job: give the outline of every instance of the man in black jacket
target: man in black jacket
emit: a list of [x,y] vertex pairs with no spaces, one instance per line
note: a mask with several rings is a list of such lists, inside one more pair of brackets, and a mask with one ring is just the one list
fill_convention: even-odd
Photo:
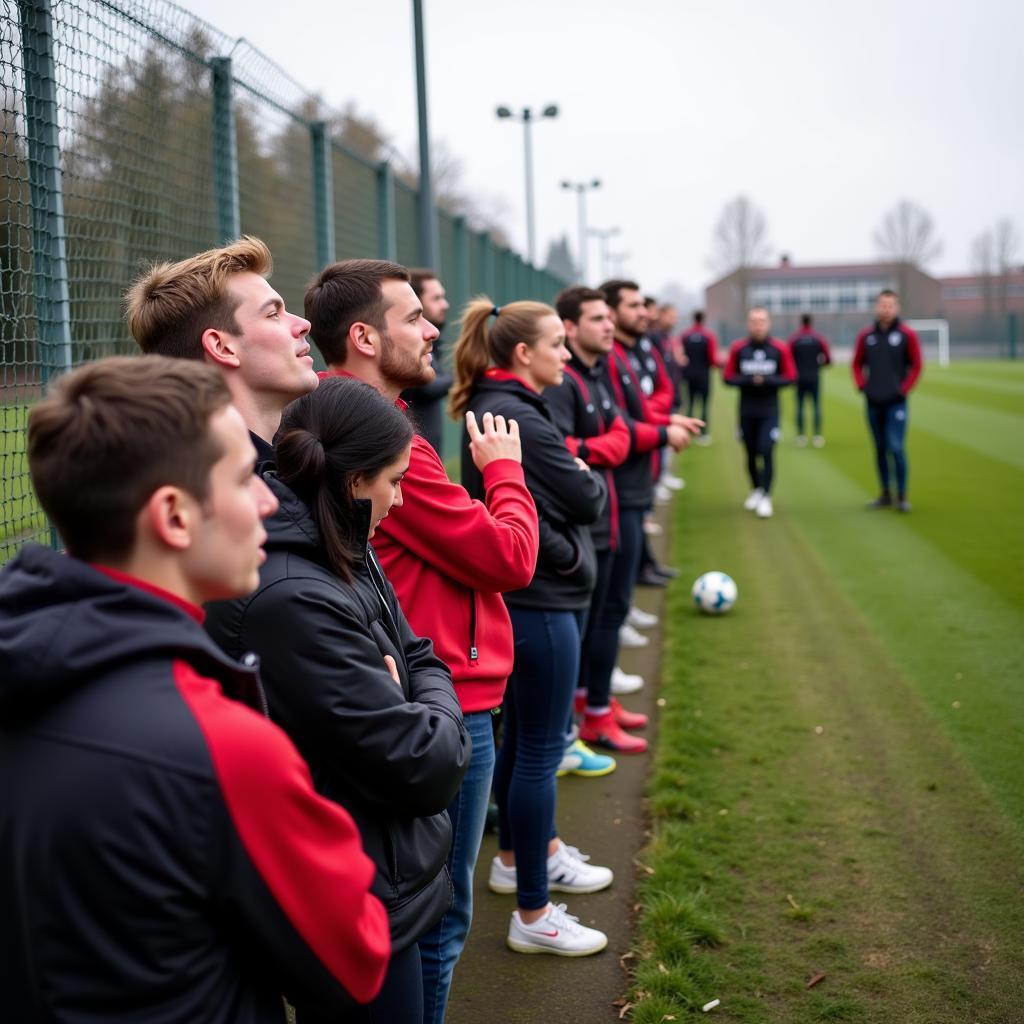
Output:
[[0,972],[4,1020],[219,1022],[265,1024],[282,1020],[282,995],[299,1008],[337,1015],[377,994],[387,966],[389,943],[385,910],[369,891],[374,872],[349,814],[314,793],[307,768],[286,736],[265,719],[256,668],[227,659],[201,629],[202,602],[245,594],[256,585],[265,533],[261,522],[277,503],[253,470],[256,454],[220,375],[202,364],[157,358],[102,360],[64,377],[29,416],[28,459],[38,498],[69,549],[67,556],[30,544],[0,574]]
[[596,582],[588,610],[584,614],[579,682],[575,710],[582,715],[580,738],[586,743],[595,743],[622,753],[640,753],[647,749],[646,739],[626,733],[623,729],[646,727],[646,716],[629,712],[611,695],[611,680],[619,645],[617,632],[605,631],[604,635],[610,643],[599,642],[596,627],[607,597],[613,557],[619,543],[619,514],[613,472],[629,456],[631,445],[630,432],[613,399],[603,366],[614,344],[614,325],[603,292],[576,286],[563,291],[556,299],[556,308],[563,321],[571,357],[561,384],[547,389],[545,398],[571,452],[603,475],[610,497],[600,518],[590,526],[597,558]]
[[754,511],[759,518],[770,518],[773,514],[771,491],[774,476],[773,449],[779,436],[778,417],[778,390],[796,381],[796,373],[790,353],[784,342],[770,336],[771,319],[764,307],[754,307],[748,314],[748,336],[737,340],[731,346],[723,376],[725,383],[740,388],[739,418],[740,434],[746,449],[748,470],[753,490],[744,503],[744,508]]
[[445,327],[447,312],[450,307],[443,285],[434,271],[426,268],[410,268],[409,273],[411,286],[422,305],[424,318],[436,328],[439,334],[434,340],[431,354],[435,375],[431,382],[404,391],[401,396],[408,405],[422,434],[443,460],[443,407],[452,383],[451,373],[442,365],[442,342],[440,336]]

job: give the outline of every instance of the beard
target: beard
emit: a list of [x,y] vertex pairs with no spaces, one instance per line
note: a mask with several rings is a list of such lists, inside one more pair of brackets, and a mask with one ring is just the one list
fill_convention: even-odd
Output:
[[423,366],[422,355],[418,356],[396,348],[388,333],[384,332],[381,336],[380,374],[389,382],[403,389],[422,386],[435,380],[436,372],[432,365]]

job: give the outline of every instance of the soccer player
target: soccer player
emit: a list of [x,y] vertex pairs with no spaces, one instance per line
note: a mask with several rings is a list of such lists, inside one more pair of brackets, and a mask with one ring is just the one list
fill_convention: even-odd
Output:
[[921,374],[923,363],[921,348],[916,333],[901,321],[899,298],[893,290],[885,289],[877,297],[874,324],[861,331],[856,340],[852,364],[852,371],[857,388],[865,394],[868,420],[875,448],[877,470],[882,493],[867,506],[874,509],[894,506],[890,480],[895,477],[897,510],[906,514],[912,509],[907,497],[908,466],[904,447],[908,412],[906,399]]
[[804,427],[804,408],[806,400],[810,399],[813,415],[813,446],[824,447],[825,440],[822,434],[822,423],[820,403],[820,370],[832,362],[830,350],[826,338],[813,328],[813,322],[810,314],[802,314],[801,327],[787,341],[797,371],[796,394],[796,445],[802,447],[806,446],[807,438]]
[[61,378],[29,414],[28,459],[34,488],[69,554],[27,544],[0,575],[0,977],[5,1021],[207,1021],[228,1024],[269,1024],[283,1020],[283,995],[299,1009],[338,1019],[379,990],[390,954],[385,910],[369,890],[374,871],[348,812],[315,794],[307,767],[285,734],[266,719],[257,668],[228,659],[202,630],[202,603],[244,595],[256,586],[266,536],[262,522],[278,505],[254,469],[256,453],[222,376],[198,362],[124,357],[97,361]]
[[439,336],[434,340],[431,356],[435,376],[432,381],[406,390],[402,395],[418,425],[419,431],[443,459],[443,407],[453,378],[442,364],[441,336],[445,327],[447,312],[450,307],[444,287],[434,271],[427,268],[409,269],[410,283],[423,308],[423,317],[437,329]]
[[747,317],[748,336],[737,340],[731,346],[723,376],[726,383],[740,388],[739,417],[740,434],[746,449],[748,471],[753,490],[744,503],[746,509],[755,511],[759,519],[773,516],[771,492],[774,477],[773,450],[779,435],[778,420],[778,390],[796,381],[796,373],[790,353],[784,342],[770,336],[771,318],[763,307],[753,307]]
[[[435,451],[420,433],[413,437],[409,466],[402,483],[403,503],[380,522],[373,545],[414,633],[432,640],[436,653],[449,667],[474,749],[458,795],[448,808],[454,834],[448,864],[454,890],[452,908],[419,943],[423,968],[425,1021],[439,1024],[444,1018],[453,970],[467,938],[472,915],[472,882],[486,818],[495,758],[491,711],[500,706],[513,662],[512,626],[501,593],[526,587],[534,575],[539,543],[537,511],[523,476],[521,443],[514,428],[484,416],[471,447],[475,464],[483,475],[485,501],[473,501],[464,488],[450,481]],[[314,338],[333,375],[356,376],[396,402],[404,389],[429,384],[435,377],[429,354],[439,331],[427,320],[404,267],[380,260],[344,260],[324,268],[307,291],[304,304]]]
[[219,369],[259,455],[258,466],[273,463],[272,443],[286,404],[316,388],[318,382],[308,341],[309,321],[286,310],[282,298],[267,281],[273,268],[270,250],[258,238],[244,237],[232,243],[180,261],[154,266],[137,280],[126,296],[128,331],[145,353],[201,360]]
[[[716,335],[704,326],[704,311],[698,310],[693,313],[693,323],[680,337],[682,374],[687,384],[687,415],[694,416],[699,402],[700,407],[699,416],[706,424],[709,418],[709,407],[711,384],[711,370],[719,366],[719,355]],[[711,437],[705,424],[696,443],[706,445],[711,443]]]

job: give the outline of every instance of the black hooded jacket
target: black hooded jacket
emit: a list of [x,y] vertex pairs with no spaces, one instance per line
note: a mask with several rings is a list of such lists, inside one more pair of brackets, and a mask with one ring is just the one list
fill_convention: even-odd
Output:
[[0,1016],[4,1021],[265,1024],[281,1021],[282,992],[296,1005],[336,1014],[377,993],[388,959],[388,929],[384,909],[368,892],[374,872],[348,814],[314,794],[307,769],[287,737],[261,714],[257,668],[233,663],[212,643],[184,603],[160,590],[30,544],[0,574]]
[[[589,526],[600,517],[608,496],[601,475],[578,468],[543,396],[506,371],[490,370],[476,382],[469,405],[479,424],[485,411],[519,422],[525,481],[538,509],[540,548],[536,572],[528,587],[504,594],[507,605],[543,609],[575,610],[588,607],[596,577],[596,554]],[[462,484],[473,498],[484,500],[483,477],[471,459],[468,435],[464,430],[461,470]]]
[[[450,906],[452,890],[445,866],[452,829],[445,809],[458,791],[472,749],[447,667],[434,654],[431,641],[414,635],[367,541],[371,502],[355,501],[358,523],[351,524],[350,539],[359,555],[349,585],[329,569],[319,531],[305,503],[271,473],[264,477],[281,506],[266,523],[268,538],[258,589],[247,598],[208,606],[207,630],[231,657],[258,653],[271,716],[288,733],[309,764],[319,792],[347,808],[359,826],[366,850],[378,868],[373,890],[388,909],[394,950],[407,946],[432,926]],[[402,683],[396,685],[383,660],[392,655]]]

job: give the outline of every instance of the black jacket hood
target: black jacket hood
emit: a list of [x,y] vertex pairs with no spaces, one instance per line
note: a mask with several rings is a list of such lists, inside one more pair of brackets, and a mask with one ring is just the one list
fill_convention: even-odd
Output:
[[[279,502],[279,510],[264,523],[267,534],[266,550],[288,550],[326,566],[320,532],[306,502],[301,498],[273,472],[266,472],[263,478]],[[365,558],[372,512],[372,502],[366,499],[354,499],[352,503],[353,517],[347,524],[347,538],[357,559],[361,561]]]
[[170,602],[133,585],[118,581],[79,560],[35,544],[28,544],[0,574],[0,725],[34,716],[114,666],[142,658],[182,658],[200,673],[218,679],[232,695],[258,707],[258,685],[254,668],[248,669],[227,658],[188,614]]

